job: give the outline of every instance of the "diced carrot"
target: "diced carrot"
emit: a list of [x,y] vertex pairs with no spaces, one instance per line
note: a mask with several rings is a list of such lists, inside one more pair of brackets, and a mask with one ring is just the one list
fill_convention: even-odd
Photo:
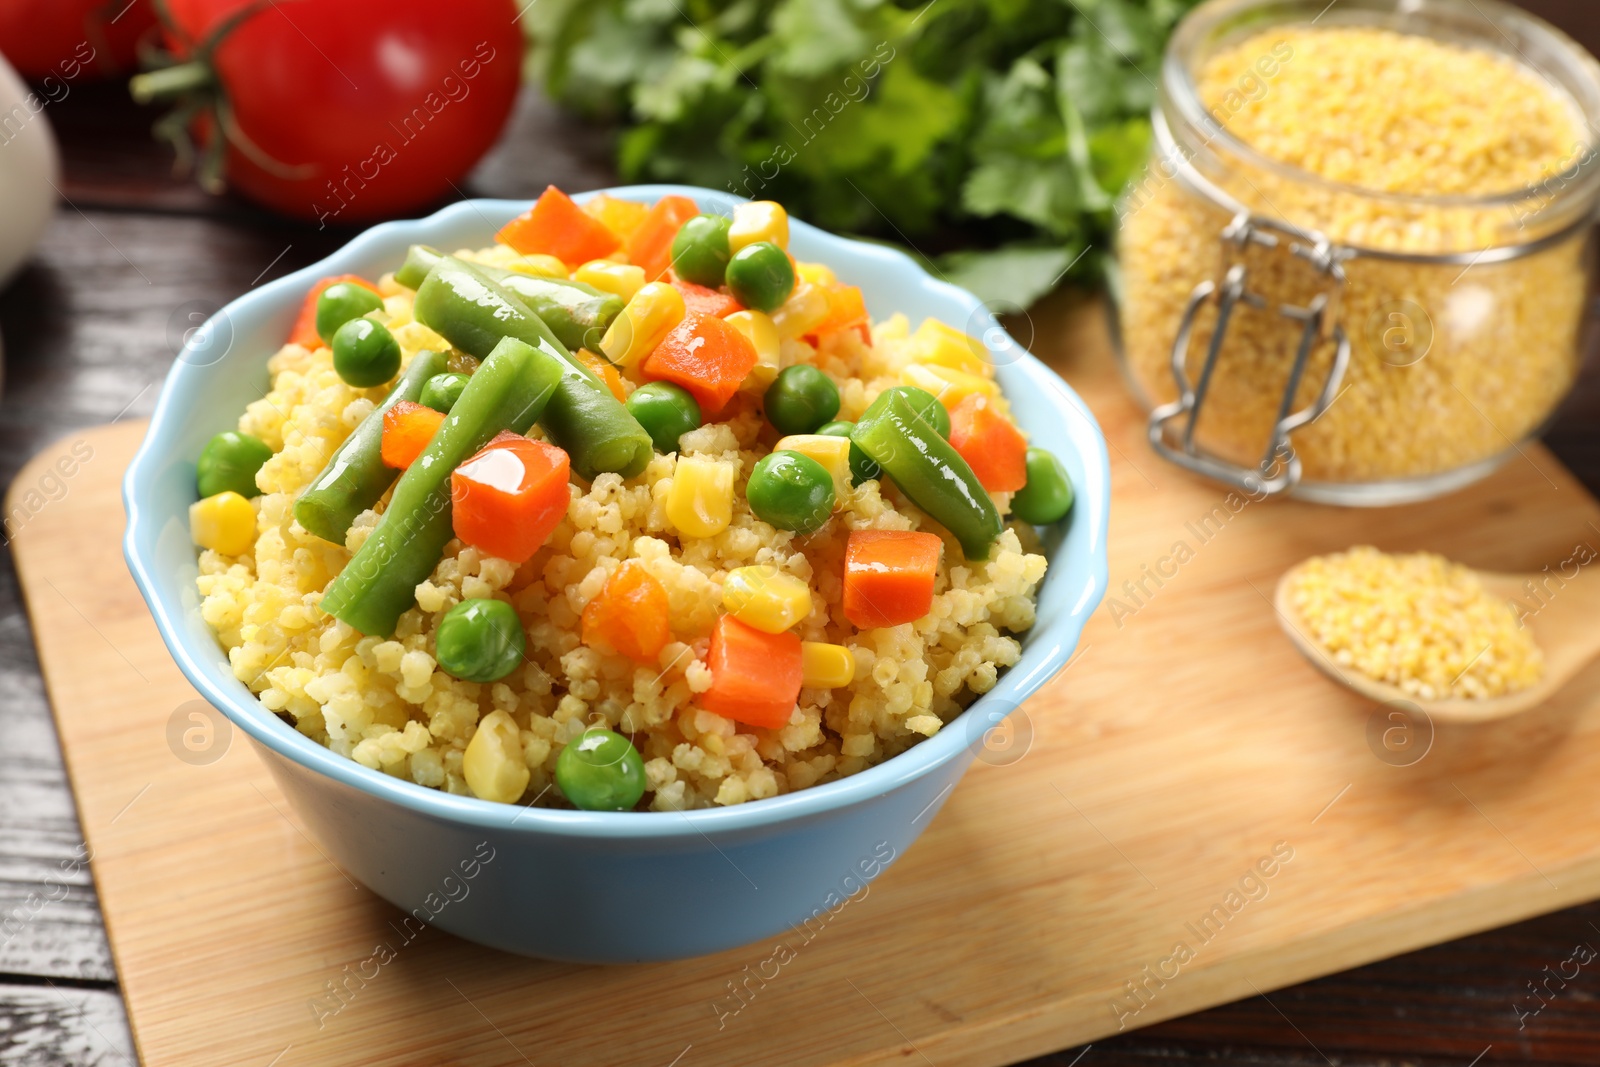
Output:
[[581,347],[576,353],[577,357],[602,380],[618,401],[626,401],[628,395],[623,383],[620,372],[615,365],[597,354]]
[[973,393],[961,401],[951,413],[950,444],[967,462],[985,489],[991,492],[1014,492],[1023,488],[1027,481],[1026,463],[1027,441],[1011,420],[997,410],[989,398],[979,393]]
[[350,274],[324,278],[318,281],[308,293],[289,337],[289,342],[313,350],[326,346],[316,330],[316,314],[319,298],[325,290],[335,284],[344,283],[356,284],[378,293],[376,286],[362,277]]
[[407,469],[423,451],[446,418],[444,413],[414,402],[401,400],[384,413],[380,447],[380,455],[385,465],[402,470]]
[[842,605],[847,619],[860,629],[894,626],[918,620],[930,612],[942,542],[937,535],[925,532],[874,530],[856,530],[849,535],[845,556]]
[[666,590],[639,560],[628,560],[609,576],[601,591],[586,606],[581,615],[582,641],[593,647],[597,641],[640,664],[654,664],[671,637],[670,606]]
[[670,264],[672,242],[682,224],[699,213],[699,208],[693,200],[680,196],[667,196],[656,202],[628,240],[626,250],[630,262],[644,269],[647,282],[657,280],[667,269]]
[[529,211],[507,223],[496,235],[496,239],[525,255],[538,254],[554,255],[570,267],[610,255],[621,247],[622,242],[605,224],[581,209],[563,192],[551,185],[541,195]]
[[680,279],[673,272],[670,283],[682,294],[687,310],[721,318],[745,309],[733,296],[713,289]]
[[[833,283],[824,286],[823,291],[827,298],[828,310],[826,317],[812,331],[813,335],[819,336],[846,330],[867,327],[870,321],[861,289],[857,286]],[[870,344],[870,330],[864,334],[864,340]]]
[[453,530],[464,542],[489,554],[519,564],[531,557],[545,542],[566,513],[569,501],[568,486],[570,463],[567,453],[554,445],[505,432],[455,469],[451,476]]
[[786,725],[796,705],[803,679],[801,639],[791,631],[768,635],[726,613],[718,618],[712,631],[707,660],[712,678],[711,687],[696,698],[702,709],[745,724],[773,729]]
[[691,311],[644,360],[640,369],[645,379],[670,381],[688,390],[699,405],[703,418],[709,420],[718,415],[757,362],[758,356],[753,344],[744,334],[721,318]]

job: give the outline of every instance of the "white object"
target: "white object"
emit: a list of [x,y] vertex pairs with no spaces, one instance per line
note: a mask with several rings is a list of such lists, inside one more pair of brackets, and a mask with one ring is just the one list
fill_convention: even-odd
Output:
[[44,113],[48,101],[22,81],[8,63],[0,57],[0,206],[0,287],[9,281],[37,244],[49,222],[58,197],[59,157],[54,136]]

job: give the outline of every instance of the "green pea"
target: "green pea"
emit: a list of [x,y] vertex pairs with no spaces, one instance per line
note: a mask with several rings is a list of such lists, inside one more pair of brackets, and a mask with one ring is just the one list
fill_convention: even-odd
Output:
[[778,528],[808,534],[822,527],[831,515],[835,500],[832,477],[821,464],[807,456],[787,449],[768,454],[756,463],[747,484],[747,499],[757,517]]
[[769,422],[784,435],[813,433],[817,428],[833,419],[841,406],[838,388],[825,373],[808,364],[797,364],[782,370],[766,390],[763,400],[764,409]]
[[229,490],[248,498],[260,495],[255,480],[256,473],[273,454],[272,449],[257,437],[233,431],[225,431],[214,436],[202,449],[197,462],[197,487],[201,499]]
[[401,358],[400,346],[388,329],[382,324],[367,318],[355,318],[337,328],[331,343],[334,367],[340,378],[348,384],[362,388],[382,385],[391,380],[399,370]]
[[486,683],[502,679],[523,662],[526,649],[526,636],[516,610],[505,601],[478,598],[464,600],[448,611],[438,625],[436,636],[436,659],[440,667],[449,674],[463,681]]
[[635,807],[645,791],[646,781],[642,756],[625,736],[604,728],[592,728],[565,747],[558,757],[555,772],[556,784],[568,801],[581,809],[595,811],[627,811]]
[[733,296],[746,307],[765,312],[771,312],[783,304],[793,292],[796,282],[793,266],[784,249],[771,242],[755,242],[743,247],[728,260],[725,272],[726,283]]
[[916,414],[935,429],[941,437],[948,439],[951,431],[950,415],[941,402],[931,393],[915,386],[897,386],[885,390],[868,406],[860,421],[871,421],[888,405],[890,396],[897,395],[904,397]]
[[339,328],[349,321],[358,318],[383,307],[382,299],[368,288],[351,283],[338,283],[328,287],[319,297],[316,312],[316,329],[320,337],[331,344],[332,338]]
[[681,226],[672,244],[671,251],[672,266],[681,278],[699,285],[716,288],[723,284],[725,271],[730,259],[729,234],[731,219],[720,215],[702,214],[690,219]]
[[1024,488],[1012,495],[1011,512],[1016,518],[1033,525],[1050,525],[1064,518],[1071,509],[1074,501],[1074,493],[1070,478],[1061,462],[1050,451],[1032,446],[1026,453],[1027,480]]
[[702,416],[698,404],[690,393],[682,387],[668,382],[657,381],[645,384],[630,394],[625,404],[627,410],[649,434],[657,451],[664,454],[678,452],[680,435],[702,426]]
[[[882,471],[880,465],[852,442],[849,454],[849,463],[852,474],[852,484],[858,486],[866,481],[881,479]],[[849,421],[835,421],[827,423],[814,432],[820,435],[843,437],[849,438],[856,424]]]
[[454,405],[469,381],[469,375],[452,372],[445,372],[430,377],[424,384],[418,400],[425,406],[441,412],[448,413]]

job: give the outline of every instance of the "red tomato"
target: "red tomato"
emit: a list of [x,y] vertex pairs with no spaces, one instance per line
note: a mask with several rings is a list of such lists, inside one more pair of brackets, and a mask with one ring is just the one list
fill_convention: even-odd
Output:
[[[232,114],[225,163],[225,178],[236,190],[284,214],[329,223],[347,223],[414,211],[446,196],[496,139],[511,109],[519,82],[523,43],[514,0],[461,0],[444,6],[433,0],[288,0],[259,7],[254,0],[167,0],[169,43],[182,56],[244,8],[260,7],[225,33],[210,62]],[[222,124],[204,121],[195,130],[203,140]]]
[[51,77],[64,84],[82,77],[107,76],[135,67],[138,40],[156,21],[149,0],[0,0],[0,50],[23,77],[44,83],[45,95],[53,99]]

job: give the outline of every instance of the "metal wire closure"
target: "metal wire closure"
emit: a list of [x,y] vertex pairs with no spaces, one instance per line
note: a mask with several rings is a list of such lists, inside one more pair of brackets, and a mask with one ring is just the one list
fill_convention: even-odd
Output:
[[[1147,427],[1151,444],[1160,455],[1183,467],[1258,495],[1277,495],[1294,488],[1301,478],[1301,464],[1292,447],[1291,434],[1322,415],[1333,402],[1350,359],[1350,340],[1338,313],[1337,298],[1347,279],[1343,264],[1354,258],[1469,266],[1505,262],[1531,255],[1566,240],[1595,221],[1590,211],[1535,239],[1523,243],[1457,253],[1414,253],[1336,245],[1321,233],[1257,215],[1204,176],[1192,163],[1193,152],[1179,149],[1164,111],[1157,107],[1153,117],[1156,157],[1165,163],[1175,181],[1193,194],[1231,213],[1232,219],[1221,233],[1226,262],[1253,244],[1274,249],[1287,239],[1290,254],[1306,260],[1330,285],[1306,306],[1277,304],[1278,313],[1303,325],[1271,435],[1257,468],[1245,467],[1195,444],[1196,425],[1214,376],[1232,313],[1240,302],[1258,310],[1270,307],[1268,300],[1247,288],[1248,272],[1243,262],[1231,262],[1220,283],[1207,279],[1193,288],[1173,344],[1170,363],[1179,398],[1152,410]],[[1311,354],[1330,322],[1336,354],[1314,402],[1297,412],[1292,409]],[[1218,317],[1197,381],[1190,382],[1186,368],[1192,330],[1200,309],[1214,298]],[[1186,419],[1175,436],[1176,423]]]
[[[1191,293],[1172,347],[1170,368],[1178,390],[1178,399],[1151,411],[1148,436],[1155,451],[1178,465],[1257,495],[1276,495],[1295,487],[1303,471],[1290,439],[1293,432],[1319,417],[1333,402],[1349,360],[1350,343],[1343,324],[1335,322],[1331,334],[1336,346],[1335,356],[1316,399],[1304,409],[1292,410],[1314,347],[1322,338],[1332,302],[1327,291],[1316,296],[1307,307],[1279,303],[1278,313],[1303,325],[1294,358],[1264,455],[1255,469],[1242,466],[1196,445],[1196,425],[1211,384],[1233,312],[1240,301],[1255,309],[1267,309],[1269,301],[1246,288],[1248,272],[1243,262],[1232,263],[1219,286],[1213,279],[1200,282]],[[1335,295],[1346,279],[1342,261],[1355,254],[1315,235],[1240,211],[1221,233],[1224,244],[1242,250],[1253,244],[1272,249],[1280,245],[1280,235],[1290,238],[1290,253],[1305,259],[1328,280]],[[1216,323],[1197,380],[1191,383],[1186,369],[1192,331],[1199,310],[1215,296],[1217,308]],[[1186,417],[1177,441],[1173,442],[1168,429]]]

